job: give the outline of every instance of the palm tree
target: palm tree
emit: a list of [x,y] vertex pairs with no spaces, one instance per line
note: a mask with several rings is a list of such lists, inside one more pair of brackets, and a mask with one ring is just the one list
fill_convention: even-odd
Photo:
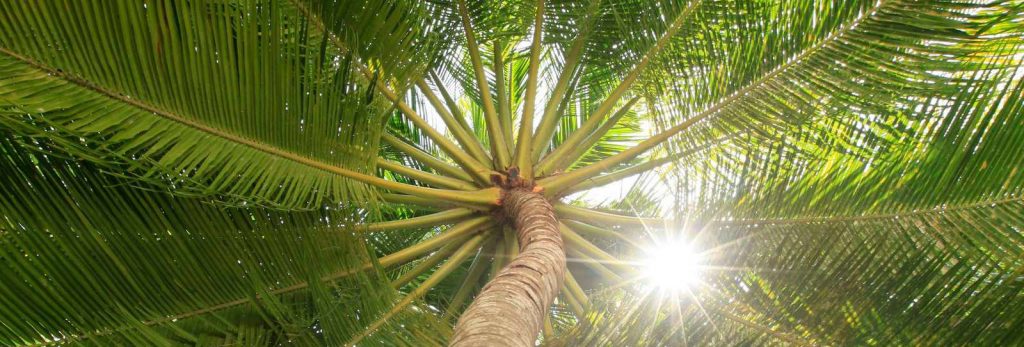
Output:
[[581,1],[213,0],[168,1],[3,0],[0,6],[0,345],[535,345],[1010,345],[1024,342],[1024,45],[1024,2],[1016,0],[676,0]]

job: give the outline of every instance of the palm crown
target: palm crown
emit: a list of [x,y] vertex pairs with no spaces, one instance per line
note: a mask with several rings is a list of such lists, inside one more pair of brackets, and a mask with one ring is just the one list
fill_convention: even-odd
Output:
[[[564,345],[786,344],[995,345],[1021,343],[1024,312],[1024,173],[1020,173],[1024,152],[1024,4],[1019,1],[927,0],[817,1],[675,0],[400,1],[380,0],[30,1],[0,1],[0,132],[0,345],[175,345],[415,345],[493,343]],[[641,260],[658,244],[684,242],[699,255],[700,278],[679,291],[649,286]]]

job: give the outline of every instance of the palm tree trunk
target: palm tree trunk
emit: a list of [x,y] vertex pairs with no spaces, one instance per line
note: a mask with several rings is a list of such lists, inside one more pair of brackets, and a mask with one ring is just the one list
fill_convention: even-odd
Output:
[[451,342],[451,346],[534,346],[549,307],[560,290],[566,267],[565,251],[552,206],[542,195],[523,188],[507,190],[503,202],[504,212],[514,222],[520,247],[520,254],[484,287],[480,294],[459,319]]

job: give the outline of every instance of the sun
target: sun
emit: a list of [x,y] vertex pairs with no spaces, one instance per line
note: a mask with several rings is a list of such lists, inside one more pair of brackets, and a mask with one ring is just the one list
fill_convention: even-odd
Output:
[[701,281],[701,268],[703,260],[701,256],[690,243],[682,241],[671,241],[659,243],[647,249],[645,258],[641,264],[642,275],[650,286],[665,291],[688,291]]

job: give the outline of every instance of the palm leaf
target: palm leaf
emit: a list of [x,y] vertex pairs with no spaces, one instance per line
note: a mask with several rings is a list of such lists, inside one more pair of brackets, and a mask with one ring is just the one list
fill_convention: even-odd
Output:
[[[143,191],[130,186],[128,181],[102,173],[90,163],[69,161],[27,151],[9,133],[2,139],[3,193],[0,197],[5,230],[0,241],[5,253],[4,280],[0,287],[6,296],[0,314],[5,327],[0,338],[6,344],[29,344],[101,337],[155,343],[161,339],[183,342],[199,337],[181,334],[181,330],[222,336],[240,333],[233,321],[254,320],[260,326],[286,328],[295,334],[316,335],[310,328],[319,313],[299,303],[312,300],[338,302],[337,292],[347,296],[371,293],[387,298],[378,275],[363,273],[332,284],[332,295],[297,296],[270,293],[294,293],[293,285],[334,272],[361,267],[373,260],[347,227],[357,215],[339,210],[284,214],[260,209],[227,210],[202,200],[172,197],[166,192]],[[386,302],[363,300],[359,302],[367,307],[386,307]],[[32,147],[44,147],[49,144],[32,140]],[[331,330],[330,335],[358,329]],[[280,339],[280,332],[267,331]]]
[[[375,102],[365,80],[353,73],[352,55],[345,55],[329,44],[296,7],[272,2],[161,4],[135,3],[100,9],[99,3],[35,4],[16,2],[4,4],[3,19],[0,95],[5,113],[2,122],[26,135],[53,138],[80,157],[103,158],[149,183],[172,185],[192,194],[219,195],[230,201],[253,202],[285,208],[312,208],[342,201],[370,201],[373,197],[365,186],[326,171],[325,167],[365,173],[373,169],[377,144],[385,116],[381,102]],[[92,17],[72,16],[68,13],[94,13],[114,10],[110,15],[122,20],[94,23]],[[46,38],[25,36],[26,31],[47,32]],[[156,80],[176,83],[137,83]],[[393,44],[408,42],[406,37]]]
[[[737,0],[443,1],[210,0],[189,2],[0,2],[0,273],[0,345],[439,345],[448,342],[455,320],[482,285],[517,255],[519,241],[503,219],[495,181],[513,182],[507,156],[514,155],[526,185],[551,198],[569,266],[538,338],[546,345],[1009,345],[1021,343],[1024,262],[1022,186],[1024,78],[1020,0],[741,1]],[[677,238],[701,250],[701,281],[681,291],[654,289],[640,266],[652,248]]]

